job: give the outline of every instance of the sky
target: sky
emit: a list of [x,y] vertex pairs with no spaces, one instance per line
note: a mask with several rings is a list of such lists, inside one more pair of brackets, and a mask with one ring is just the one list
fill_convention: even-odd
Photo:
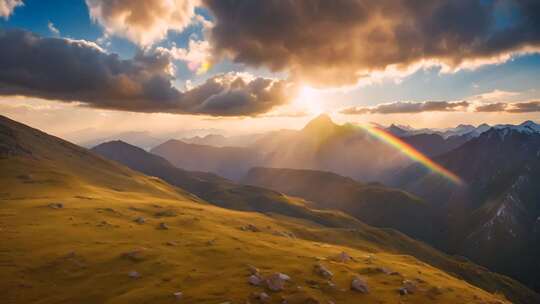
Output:
[[451,127],[462,123],[475,124],[519,123],[526,120],[540,121],[540,2],[533,0],[454,0],[426,1],[300,0],[296,1],[212,0],[0,0],[0,113],[56,135],[63,136],[93,132],[103,135],[131,131],[192,134],[198,133],[247,134],[285,128],[300,128],[319,113],[328,113],[338,122],[397,124],[438,128]]

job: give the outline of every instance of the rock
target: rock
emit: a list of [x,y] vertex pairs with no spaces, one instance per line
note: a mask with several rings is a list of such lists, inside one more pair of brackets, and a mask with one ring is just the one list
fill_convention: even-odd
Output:
[[259,273],[259,269],[251,265],[248,265],[248,270],[250,274],[254,275]]
[[266,293],[265,292],[261,292],[261,293],[256,294],[255,293],[254,298],[264,303],[268,302],[270,300],[270,296]]
[[248,282],[252,285],[257,286],[261,286],[263,284],[264,280],[257,274],[253,274],[248,278]]
[[141,274],[139,272],[135,271],[130,271],[128,274],[129,277],[135,279],[137,279],[141,277]]
[[362,278],[358,276],[356,276],[351,282],[351,290],[363,293],[369,293],[369,288],[366,281]]
[[260,231],[256,226],[252,224],[247,224],[249,225],[242,226],[240,229],[243,231],[260,232]]
[[64,205],[61,203],[51,203],[47,206],[50,208],[55,209],[60,209],[64,208]]
[[365,272],[368,273],[382,273],[388,275],[399,275],[401,274],[397,272],[390,269],[386,267],[377,267],[373,268],[369,268],[365,269]]
[[398,291],[400,294],[401,295],[413,294],[417,289],[417,288],[416,284],[412,281],[408,280],[404,280],[403,282],[403,286],[398,289]]
[[167,241],[165,244],[165,245],[173,247],[178,245],[178,243],[174,241]]
[[146,222],[145,218],[141,217],[137,217],[134,221],[135,223],[140,224],[144,224]]
[[168,230],[169,228],[169,227],[166,223],[162,222],[158,225],[158,229],[163,230]]
[[174,298],[177,300],[181,300],[183,296],[183,292],[176,292],[174,293],[173,294]]
[[141,261],[145,259],[145,255],[144,253],[145,249],[137,249],[135,250],[123,253],[121,256],[123,258],[131,260],[136,262]]
[[325,278],[329,278],[333,277],[333,273],[324,266],[321,264],[316,264],[314,267],[314,269],[315,273]]
[[285,288],[285,283],[291,279],[288,275],[281,273],[275,273],[266,278],[266,284],[269,290],[274,291],[281,291]]
[[346,252],[342,252],[335,257],[332,259],[338,262],[345,263],[349,262],[353,260]]

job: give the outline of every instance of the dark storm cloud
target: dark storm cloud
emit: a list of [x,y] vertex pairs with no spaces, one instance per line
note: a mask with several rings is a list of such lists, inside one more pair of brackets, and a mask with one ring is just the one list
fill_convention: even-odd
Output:
[[24,30],[0,30],[0,95],[19,95],[66,101],[79,101],[96,108],[121,110],[140,112],[157,112],[203,114],[223,116],[236,115],[253,115],[266,112],[275,106],[287,102],[289,88],[285,82],[261,78],[252,79],[236,74],[226,74],[215,76],[199,86],[184,92],[178,90],[170,84],[173,79],[170,74],[170,57],[167,53],[138,54],[132,59],[124,60],[115,54],[108,54],[91,42],[54,38],[42,38]]
[[381,104],[374,107],[353,107],[342,110],[340,113],[353,115],[358,114],[385,114],[408,113],[435,112],[446,112],[466,110],[470,104],[466,101],[457,102],[437,101],[427,101],[425,102],[420,102],[416,103],[410,102],[397,102],[385,104]]
[[[235,61],[257,66],[267,66],[274,70],[288,70],[301,79],[317,85],[338,85],[354,83],[373,72],[389,68],[406,69],[418,64],[429,62],[440,62],[451,68],[473,66],[481,63],[505,60],[514,52],[538,51],[540,44],[540,0],[442,0],[438,1],[388,0],[367,1],[363,0],[282,0],[264,1],[242,0],[202,0],[214,15],[215,25],[209,35],[217,55],[230,55]],[[511,21],[498,22],[503,19]]]
[[540,112],[540,101],[527,101],[529,102],[507,103],[496,103],[479,106],[475,108],[475,112],[496,112],[519,113],[525,113]]

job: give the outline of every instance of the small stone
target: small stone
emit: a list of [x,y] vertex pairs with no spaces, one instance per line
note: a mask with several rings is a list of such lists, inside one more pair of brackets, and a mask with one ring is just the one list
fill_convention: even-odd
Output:
[[61,203],[52,203],[48,205],[49,208],[56,209],[61,209],[65,206]]
[[259,269],[251,265],[248,265],[248,270],[250,274],[254,275],[259,273]]
[[141,274],[139,272],[135,271],[130,271],[128,274],[129,277],[135,279],[137,279],[141,277]]
[[272,291],[281,291],[284,289],[286,281],[290,280],[290,278],[288,275],[281,273],[276,273],[266,278],[266,284],[268,288]]
[[342,252],[336,256],[333,260],[343,263],[346,263],[352,261],[352,257],[350,257],[346,252]]
[[351,282],[351,290],[352,290],[363,293],[369,293],[369,288],[365,280],[358,276],[357,275]]
[[134,221],[135,223],[140,224],[144,224],[146,222],[145,218],[141,217],[137,217]]
[[169,227],[166,223],[162,222],[158,225],[158,229],[163,230],[168,230],[169,228]]
[[252,224],[247,224],[249,225],[242,226],[240,229],[243,231],[260,232],[260,231],[256,226]]
[[137,249],[127,252],[126,252],[121,255],[122,257],[123,258],[131,260],[136,262],[144,260],[144,249]]
[[413,294],[417,289],[417,288],[416,284],[412,281],[408,280],[404,280],[403,282],[403,286],[398,289],[399,293],[402,295]]
[[248,282],[252,285],[257,286],[261,286],[264,281],[258,274],[253,274],[248,278]]
[[174,298],[177,300],[178,300],[182,299],[183,295],[183,292],[177,292],[173,293]]
[[165,244],[165,245],[173,247],[178,245],[178,243],[174,241],[167,241]]
[[329,278],[333,277],[333,273],[324,266],[321,264],[316,264],[314,267],[314,269],[315,273],[325,278]]
[[256,293],[254,294],[254,298],[264,303],[268,302],[270,300],[270,296],[266,293],[264,292],[260,292],[262,293]]

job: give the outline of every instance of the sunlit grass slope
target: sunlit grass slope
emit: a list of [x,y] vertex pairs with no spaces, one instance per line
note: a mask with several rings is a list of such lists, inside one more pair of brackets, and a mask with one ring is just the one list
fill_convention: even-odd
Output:
[[[328,228],[303,219],[228,210],[213,206],[159,180],[142,175],[93,155],[75,146],[0,117],[0,291],[2,303],[229,303],[261,302],[254,297],[264,291],[270,296],[268,303],[281,303],[283,298],[294,303],[400,303],[507,303],[501,295],[487,292],[405,254],[412,244],[398,234],[380,230],[344,229]],[[248,284],[249,265],[259,268],[262,277],[279,271],[291,276],[283,291],[275,292]],[[351,279],[357,275],[362,276],[369,286],[369,294],[349,290]],[[333,272],[334,288],[313,271],[315,263],[320,263]],[[417,289],[413,294],[400,295],[398,291],[404,280],[413,281]],[[507,278],[510,288],[533,300],[534,294]],[[501,283],[486,271],[476,267],[478,277],[492,284]],[[344,251],[352,257],[353,261],[339,262],[331,258]],[[379,271],[384,267],[399,273],[392,275]]]

